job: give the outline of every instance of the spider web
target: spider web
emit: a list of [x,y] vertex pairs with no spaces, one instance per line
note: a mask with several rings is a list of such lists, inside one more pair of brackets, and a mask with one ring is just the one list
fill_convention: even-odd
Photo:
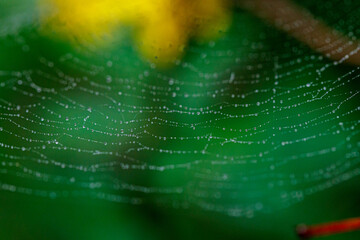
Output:
[[[32,9],[25,14],[18,14],[20,9],[6,6],[14,11],[1,18],[0,37],[1,45],[0,69],[0,191],[17,193],[20,197],[31,196],[55,199],[95,199],[130,204],[152,203],[173,208],[198,208],[237,217],[252,217],[260,212],[266,213],[289,207],[318,192],[327,190],[359,175],[359,129],[360,92],[359,85],[360,67],[346,66],[326,59],[295,40],[241,10],[236,11],[232,28],[221,39],[208,43],[191,43],[184,59],[176,62],[172,70],[158,70],[155,65],[139,59],[129,40],[121,43],[109,50],[99,51],[90,46],[73,46],[41,35],[37,29],[37,21]],[[310,1],[301,2],[316,15],[320,15],[327,23],[355,40],[360,33],[357,17],[360,13],[355,1],[336,1],[321,6]]]

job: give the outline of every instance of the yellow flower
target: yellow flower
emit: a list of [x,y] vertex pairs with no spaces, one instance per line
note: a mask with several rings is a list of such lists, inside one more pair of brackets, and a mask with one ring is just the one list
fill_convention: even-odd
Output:
[[146,58],[161,65],[167,65],[168,63],[181,57],[183,53],[183,49],[191,38],[206,40],[216,37],[221,32],[225,31],[230,23],[230,15],[227,1],[221,0],[39,0],[41,6],[48,5],[50,10],[45,12],[42,16],[42,21],[54,31],[75,39],[81,42],[97,42],[104,41],[102,37],[107,35],[111,35],[117,28],[124,26],[129,26],[133,27],[135,34],[134,38],[138,49]]

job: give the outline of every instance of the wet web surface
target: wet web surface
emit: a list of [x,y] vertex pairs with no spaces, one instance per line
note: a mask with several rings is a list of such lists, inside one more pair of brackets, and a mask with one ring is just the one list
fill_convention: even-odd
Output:
[[[4,192],[13,192],[23,197],[30,195],[45,198],[89,198],[136,205],[149,202],[173,208],[195,208],[223,213],[230,216],[253,217],[259,212],[266,213],[289,207],[315,193],[325,191],[360,174],[359,161],[360,90],[359,85],[360,67],[344,65],[326,59],[290,37],[276,30],[247,13],[238,10],[234,18],[235,24],[224,37],[214,42],[189,45],[186,58],[176,62],[173,70],[161,70],[139,59],[129,43],[123,43],[112,49],[99,52],[89,47],[71,47],[65,43],[42,36],[36,29],[36,18],[29,15],[11,15],[0,20],[8,24],[0,27],[1,50],[4,54],[0,58],[0,189]],[[359,35],[359,24],[356,18],[360,13],[354,2],[330,1],[323,19],[352,39]],[[308,0],[307,6],[316,15],[321,8]],[[337,5],[342,5],[343,12],[338,11]]]

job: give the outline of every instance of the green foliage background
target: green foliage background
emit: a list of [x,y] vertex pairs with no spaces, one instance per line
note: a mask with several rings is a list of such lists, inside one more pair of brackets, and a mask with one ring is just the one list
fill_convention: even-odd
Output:
[[[32,2],[0,1],[1,10],[0,61],[0,139],[3,144],[0,148],[0,239],[295,239],[294,226],[301,223],[311,224],[359,216],[359,130],[358,95],[345,102],[337,112],[330,114],[343,99],[360,90],[358,82],[359,66],[335,65],[300,43],[240,9],[235,9],[233,26],[221,39],[210,43],[191,43],[183,60],[171,69],[163,70],[151,67],[148,62],[140,58],[131,43],[131,33],[121,33],[122,41],[100,51],[73,45],[52,35],[43,35],[36,24],[36,13]],[[360,35],[359,24],[356,18],[360,13],[359,4],[354,1],[298,1],[315,15],[346,34]],[[226,175],[228,183],[238,186],[237,190],[220,189],[221,198],[204,198],[200,196],[205,175],[210,186]],[[238,204],[250,206],[261,202],[261,212],[246,211],[241,217],[228,216],[225,212],[204,209],[207,203],[228,207]],[[147,193],[125,189],[111,189],[112,184],[122,183],[158,188],[181,188],[181,194]],[[124,168],[119,164],[109,168],[93,165],[113,162],[141,166],[170,166],[174,164],[197,164],[168,171],[156,171]],[[338,78],[352,79],[341,86],[328,98],[313,101],[314,93],[323,86],[331,86]],[[257,142],[269,138],[277,148],[267,149],[268,145],[228,143],[221,145],[225,138]],[[232,156],[239,159],[250,154],[257,164],[234,164],[221,156]],[[29,77],[33,83],[43,88],[40,93],[30,86],[19,86],[18,79],[26,82]],[[326,239],[356,239],[360,237],[358,232],[330,237]],[[305,123],[298,132],[278,129],[279,127]],[[144,146],[157,149],[189,152],[185,154],[172,154],[140,148]],[[273,89],[279,93],[295,89],[289,99],[274,94]],[[305,154],[335,147],[335,151],[325,154]],[[41,153],[51,160],[46,164],[37,162]],[[311,136],[310,140],[294,144],[282,144]],[[226,131],[221,129],[248,129],[250,133]],[[278,179],[294,176],[294,185]],[[295,181],[308,173],[311,181]],[[78,171],[68,165],[81,166],[88,171]],[[280,110],[283,99],[288,106],[297,106]],[[167,137],[167,140],[155,139],[150,134]],[[31,169],[41,175],[24,172],[24,168]],[[325,66],[330,66],[321,75],[317,71]],[[236,78],[235,82],[221,81],[231,78],[234,73]],[[243,103],[255,103],[249,107],[238,107]],[[115,154],[92,154],[96,150]],[[305,194],[312,187],[318,189],[312,194]],[[187,110],[181,106],[211,111]],[[223,161],[228,164],[212,164],[213,161]],[[240,83],[252,80],[257,81],[253,84]],[[184,97],[200,93],[201,97]],[[285,193],[299,195],[280,197]],[[77,185],[68,181],[75,177]],[[118,124],[122,121],[133,121],[128,124]],[[181,140],[180,137],[187,137],[194,140]],[[197,141],[196,136],[207,136]],[[294,161],[288,158],[292,156],[298,156]],[[21,94],[22,90],[33,95]],[[200,152],[208,144],[205,153]],[[80,138],[99,141],[90,142]],[[67,97],[77,102],[66,101]],[[85,150],[79,152],[71,148]],[[48,133],[43,135],[34,132]]]

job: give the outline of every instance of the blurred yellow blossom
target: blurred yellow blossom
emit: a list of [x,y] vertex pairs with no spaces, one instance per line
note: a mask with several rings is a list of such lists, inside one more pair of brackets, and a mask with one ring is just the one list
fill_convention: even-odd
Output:
[[111,35],[118,28],[124,26],[130,26],[134,28],[134,38],[137,47],[143,56],[161,65],[167,65],[168,63],[181,57],[183,53],[183,49],[191,38],[206,40],[214,38],[221,32],[226,30],[230,23],[230,15],[227,1],[221,0],[104,0],[39,0],[42,6],[49,6],[50,11],[46,11],[42,16],[42,21],[54,31],[60,33],[65,36],[76,39],[81,42],[95,42],[104,41],[102,36]]

